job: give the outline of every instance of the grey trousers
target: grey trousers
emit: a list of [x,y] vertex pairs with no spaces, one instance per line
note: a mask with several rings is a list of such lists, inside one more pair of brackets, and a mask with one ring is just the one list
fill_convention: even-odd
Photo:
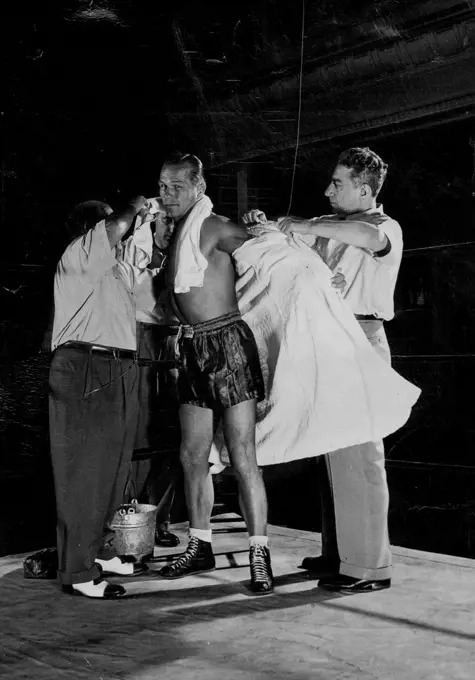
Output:
[[[323,517],[322,539],[323,553],[326,557],[340,559],[340,574],[360,579],[386,579],[391,577],[391,554],[387,524],[389,497],[385,467],[383,441],[366,443],[341,449],[325,456],[327,479],[331,493],[322,493]],[[360,324],[368,339],[380,356],[390,364],[390,352],[383,325],[377,321],[361,321]],[[330,502],[334,508],[328,507]]]

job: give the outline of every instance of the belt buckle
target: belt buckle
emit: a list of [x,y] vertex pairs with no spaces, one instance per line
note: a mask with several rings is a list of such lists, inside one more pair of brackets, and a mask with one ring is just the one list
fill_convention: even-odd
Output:
[[192,327],[186,326],[185,325],[183,333],[183,337],[187,338],[191,338],[194,336],[194,332]]
[[90,347],[90,350],[93,351],[107,352],[107,348],[100,346],[92,344]]

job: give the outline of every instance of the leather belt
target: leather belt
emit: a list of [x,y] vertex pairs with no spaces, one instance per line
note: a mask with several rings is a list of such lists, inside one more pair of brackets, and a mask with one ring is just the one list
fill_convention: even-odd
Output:
[[140,321],[138,325],[145,326],[153,331],[153,333],[159,336],[167,337],[168,336],[173,336],[178,334],[179,326],[177,325],[172,325],[158,324]]
[[161,325],[157,324],[155,327],[155,331],[158,335],[163,336],[172,336],[177,335],[179,330],[179,326],[178,325],[174,326],[170,325]]
[[147,366],[154,367],[160,370],[167,370],[177,368],[181,365],[179,361],[174,359],[156,360],[149,359],[143,358],[138,358],[138,365],[142,367]]
[[366,315],[356,314],[354,315],[357,321],[382,321],[384,320],[378,318],[374,315]]
[[60,349],[64,348],[73,349],[87,353],[94,352],[98,352],[105,355],[112,356],[116,359],[130,359],[137,360],[137,352],[133,350],[129,350],[121,348],[117,348],[99,345],[78,341],[69,341],[57,347],[56,349]]

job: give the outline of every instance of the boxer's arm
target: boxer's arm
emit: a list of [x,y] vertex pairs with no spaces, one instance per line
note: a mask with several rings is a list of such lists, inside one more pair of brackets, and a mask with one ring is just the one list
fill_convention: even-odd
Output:
[[206,255],[205,250],[209,252],[213,246],[218,250],[231,254],[245,242],[255,237],[247,232],[245,227],[238,225],[227,219],[220,216],[213,216],[206,219],[203,225],[202,238],[202,252]]

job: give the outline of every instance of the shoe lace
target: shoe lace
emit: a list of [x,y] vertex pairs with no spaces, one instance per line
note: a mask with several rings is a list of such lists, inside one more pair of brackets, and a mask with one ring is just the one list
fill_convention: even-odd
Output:
[[194,536],[190,537],[188,545],[184,553],[171,565],[170,569],[174,570],[179,569],[188,564],[197,554],[199,546],[199,539]]
[[250,567],[252,579],[258,582],[267,581],[269,578],[268,567],[266,557],[266,549],[262,546],[258,545],[256,546],[252,546],[250,550]]

